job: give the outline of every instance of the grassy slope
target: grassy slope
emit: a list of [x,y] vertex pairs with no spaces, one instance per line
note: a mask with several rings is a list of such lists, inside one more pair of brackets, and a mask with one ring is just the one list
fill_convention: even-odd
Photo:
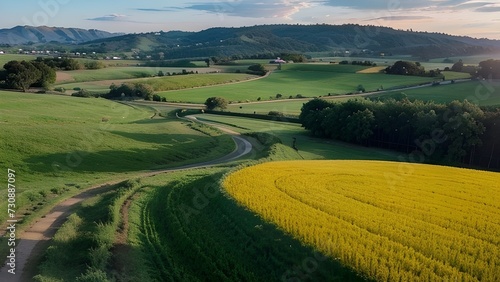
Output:
[[[471,82],[461,83],[417,89],[403,91],[410,99],[430,100],[443,103],[455,100],[462,100],[466,99],[479,105],[500,105],[500,81],[473,81]],[[394,94],[399,92],[393,92],[381,95],[381,96]]]
[[[310,279],[317,280],[339,279],[356,281],[360,279],[334,261],[317,254],[311,249],[303,246],[296,240],[236,204],[219,190],[217,181],[227,169],[200,170],[192,173],[180,173],[143,180],[143,184],[150,189],[143,192],[139,201],[134,202],[129,217],[132,227],[129,238],[130,245],[137,256],[137,261],[148,261],[146,269],[150,279],[164,279],[168,277],[176,281],[202,281],[206,280],[231,281],[276,281],[282,279],[304,278],[306,274]],[[311,263],[311,269],[303,263]]]
[[307,97],[314,97],[328,95],[328,93],[337,94],[344,94],[356,91],[358,85],[362,84],[367,91],[377,90],[381,85],[386,89],[398,86],[412,85],[432,81],[432,78],[414,77],[407,77],[379,74],[356,74],[356,72],[364,68],[358,66],[326,65],[297,65],[284,66],[284,70],[274,72],[267,78],[261,80],[235,85],[227,85],[210,88],[178,91],[174,92],[165,92],[159,93],[170,101],[177,101],[203,103],[208,97],[215,96],[219,96],[224,97],[230,101],[243,101],[247,100],[256,101],[259,97],[264,100],[268,100],[280,93],[286,98],[300,94]]
[[[233,145],[231,138],[214,134],[214,138],[187,127],[183,122],[173,119],[149,119],[154,114],[150,109],[134,108],[102,99],[86,99],[58,96],[51,96],[5,92],[0,92],[2,100],[0,107],[2,114],[0,122],[2,127],[0,143],[0,162],[2,167],[17,170],[18,205],[28,208],[31,204],[38,210],[37,203],[46,203],[51,197],[69,190],[88,187],[94,184],[104,182],[111,178],[123,177],[123,173],[132,174],[137,171],[168,167],[210,159],[231,152]],[[0,214],[1,222],[7,214]]]
[[[393,152],[356,146],[345,143],[311,137],[300,125],[288,123],[247,119],[243,118],[204,114],[202,115],[196,115],[198,119],[216,124],[218,123],[226,126],[235,131],[243,133],[256,132],[263,132],[271,134],[279,138],[285,147],[293,151],[287,158],[300,159],[362,159],[385,160],[396,160],[399,155]],[[296,144],[299,150],[299,155],[291,149],[293,138],[297,139]]]
[[36,59],[37,56],[31,55],[27,55],[9,54],[2,54],[4,55],[0,55],[0,69],[3,69],[3,66],[8,62],[14,60],[21,61],[25,60],[26,61],[30,61]]

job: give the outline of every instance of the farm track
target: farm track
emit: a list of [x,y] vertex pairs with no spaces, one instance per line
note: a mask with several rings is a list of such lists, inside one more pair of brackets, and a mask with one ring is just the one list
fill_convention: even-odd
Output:
[[[427,83],[425,84],[391,89],[379,91],[375,91],[355,94],[349,94],[330,96],[324,96],[320,98],[328,100],[333,100],[349,98],[366,97],[393,92],[394,91],[403,91],[431,87],[434,85],[431,83]],[[158,102],[146,101],[142,101],[138,102],[133,103],[146,105],[150,106],[153,105],[157,105],[177,107],[181,107],[189,109],[204,109],[207,107],[203,104],[191,103],[179,103],[163,102],[159,104]],[[283,102],[302,101],[306,102],[312,100],[312,98],[296,98],[292,99],[283,99],[260,101],[251,102],[233,103],[230,105],[250,105],[257,104],[278,103]],[[248,82],[253,80],[265,78],[266,77],[260,77],[255,79],[225,84],[221,84],[224,85]],[[459,80],[455,80],[455,83],[459,83],[468,82],[472,79],[461,79]],[[453,83],[450,81],[446,81],[441,83],[441,85],[449,85]],[[211,86],[197,87],[199,88],[216,87],[222,85],[213,85]],[[181,91],[190,90],[196,88],[191,88],[187,89],[173,90],[174,91]]]
[[[83,201],[109,189],[110,187],[128,179],[128,177],[94,186],[64,201],[56,206],[47,214],[43,216],[18,236],[19,241],[16,248],[16,274],[13,275],[7,272],[8,268],[5,260],[0,273],[0,281],[7,281],[11,282],[24,281],[32,281],[32,277],[36,270],[51,239],[56,233],[59,228],[66,222],[67,218],[72,212],[75,207]],[[177,171],[214,166],[232,161],[245,155],[252,151],[252,147],[251,143],[241,137],[235,135],[239,134],[220,127],[219,129],[231,135],[237,148],[231,153],[225,156],[215,160],[168,169],[144,173],[137,177],[141,178],[155,176],[155,175]],[[186,119],[193,121],[193,119]]]

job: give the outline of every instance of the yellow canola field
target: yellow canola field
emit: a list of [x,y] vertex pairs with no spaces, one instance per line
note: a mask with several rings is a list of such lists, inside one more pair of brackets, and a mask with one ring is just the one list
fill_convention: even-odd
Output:
[[243,169],[228,176],[224,182],[224,187],[238,202],[302,241],[334,259],[340,260],[343,264],[356,270],[363,276],[382,281],[500,281],[500,173],[495,173],[440,166],[376,161],[292,161],[267,163]]

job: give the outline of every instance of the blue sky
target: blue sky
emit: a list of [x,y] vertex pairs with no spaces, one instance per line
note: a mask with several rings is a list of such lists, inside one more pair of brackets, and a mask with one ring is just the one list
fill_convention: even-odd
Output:
[[0,21],[0,28],[8,28],[18,25],[41,25],[100,29],[113,32],[140,32],[177,30],[197,31],[212,27],[231,27],[280,23],[297,24],[313,24],[318,23],[337,24],[352,23],[388,26],[396,28],[448,33],[453,34],[500,39],[500,0],[348,0],[316,0],[312,1],[292,0],[222,0],[210,1],[204,0],[182,1],[145,0],[141,1],[127,0],[120,1],[112,0],[89,0],[85,1],[69,0],[25,0],[21,1],[3,1],[2,6],[3,15]]

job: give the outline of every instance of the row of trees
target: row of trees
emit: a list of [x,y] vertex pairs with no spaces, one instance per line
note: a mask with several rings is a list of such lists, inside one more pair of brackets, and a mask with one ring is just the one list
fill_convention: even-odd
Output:
[[[357,61],[355,60],[350,63],[350,64],[354,65],[367,66],[373,66],[373,67],[377,66],[377,64],[372,62],[373,61]],[[347,60],[342,60],[344,61],[340,61],[339,64],[344,65],[348,65],[349,63],[349,61]]]
[[56,73],[55,69],[41,61],[10,61],[4,65],[4,70],[0,72],[0,81],[4,81],[4,87],[11,89],[18,89],[26,92],[31,87],[40,87],[47,88],[48,86],[56,81]]
[[[303,105],[301,113],[299,118],[303,126],[316,136],[325,137],[358,144],[394,149],[408,153],[417,151],[425,155],[425,161],[452,162],[460,161],[470,163],[474,159],[500,159],[500,149],[496,154],[493,148],[500,147],[500,141],[493,134],[498,128],[497,124],[500,119],[500,110],[491,111],[483,109],[467,101],[462,102],[456,101],[446,104],[438,104],[433,102],[413,101],[406,99],[398,101],[392,99],[387,101],[351,100],[344,103],[334,103],[319,99],[315,99]],[[481,144],[488,144],[488,148],[481,148]]]
[[461,59],[453,65],[450,70],[458,72],[465,72],[470,74],[474,77],[490,78],[495,79],[500,79],[500,60],[495,60],[491,59],[489,60],[480,62],[478,66],[472,65],[465,65]]

